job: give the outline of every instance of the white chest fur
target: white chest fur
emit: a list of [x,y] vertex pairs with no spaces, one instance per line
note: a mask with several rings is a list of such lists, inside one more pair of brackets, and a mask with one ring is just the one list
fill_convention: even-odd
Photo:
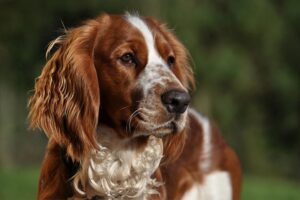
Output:
[[[98,140],[100,150],[92,152],[91,156],[82,162],[82,169],[74,176],[74,184],[75,188],[79,193],[88,197],[89,198],[96,195],[105,199],[122,199],[127,200],[131,199],[140,200],[145,199],[147,195],[156,193],[155,188],[161,185],[154,179],[150,177],[158,167],[163,153],[162,140],[153,136],[149,136],[146,145],[142,147],[137,147],[137,144],[124,141],[124,139],[119,139],[115,133],[108,128],[101,128]],[[104,130],[106,134],[102,134]]]
[[222,171],[215,171],[205,176],[204,179],[203,183],[200,184],[196,183],[186,192],[182,198],[182,200],[232,200],[232,195],[231,180],[229,175],[228,172]]

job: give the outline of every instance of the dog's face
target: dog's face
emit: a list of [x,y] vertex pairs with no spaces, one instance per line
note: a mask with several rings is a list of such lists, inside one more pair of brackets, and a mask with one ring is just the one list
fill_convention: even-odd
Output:
[[119,132],[132,136],[153,134],[158,136],[162,136],[166,134],[179,132],[184,128],[186,120],[186,111],[190,98],[188,92],[187,77],[188,64],[186,60],[186,55],[182,46],[170,32],[162,25],[150,18],[142,19],[136,16],[126,15],[128,16],[111,16],[106,20],[107,25],[95,48],[95,65],[98,74],[101,97],[101,114],[100,121],[114,127],[118,127]]
[[35,92],[30,101],[30,111],[31,127],[41,127],[48,136],[67,148],[68,154],[73,158],[79,160],[84,155],[97,146],[95,139],[96,127],[102,124],[109,126],[124,137],[136,137],[140,135],[153,135],[157,136],[172,135],[181,131],[186,123],[187,108],[190,100],[188,92],[189,85],[193,84],[193,75],[188,63],[187,54],[184,47],[168,29],[161,23],[151,18],[142,18],[130,15],[121,16],[111,15],[102,15],[94,20],[90,20],[83,25],[67,32],[65,36],[60,37],[53,42],[50,48],[56,44],[61,45],[47,63],[35,86]]

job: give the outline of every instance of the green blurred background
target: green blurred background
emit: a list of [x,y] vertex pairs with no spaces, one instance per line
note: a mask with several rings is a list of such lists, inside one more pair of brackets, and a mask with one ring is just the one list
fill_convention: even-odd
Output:
[[300,136],[299,132],[300,104],[300,77],[300,0],[252,0],[244,1],[222,0],[137,0],[133,1],[121,0],[50,0],[46,1],[30,0],[0,0],[0,151],[0,199],[35,199],[39,169],[45,150],[47,138],[38,131],[34,132],[28,130],[27,113],[26,104],[35,79],[40,73],[45,61],[45,52],[48,42],[62,33],[63,25],[67,28],[77,25],[84,19],[91,18],[102,12],[113,13],[138,12],[142,15],[154,16],[167,23],[189,50],[192,56],[197,80],[197,89],[194,94],[193,105],[200,111],[215,120],[219,125],[227,141],[237,152],[243,165],[244,179],[242,200],[300,200]]

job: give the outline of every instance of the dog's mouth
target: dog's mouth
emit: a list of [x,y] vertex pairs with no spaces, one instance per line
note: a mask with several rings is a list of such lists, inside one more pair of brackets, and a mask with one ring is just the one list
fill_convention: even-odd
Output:
[[142,108],[140,108],[133,112],[128,121],[126,128],[127,132],[132,133],[133,136],[149,135],[153,135],[157,137],[162,137],[169,134],[175,134],[181,131],[182,131],[185,126],[186,120],[185,114],[179,115],[171,116],[163,114],[154,111],[150,114],[145,112],[144,113]]

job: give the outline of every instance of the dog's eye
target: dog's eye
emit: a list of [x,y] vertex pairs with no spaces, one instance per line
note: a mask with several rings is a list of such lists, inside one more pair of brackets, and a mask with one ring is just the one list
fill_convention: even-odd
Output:
[[167,63],[170,67],[175,64],[175,57],[173,56],[169,56],[167,59]]
[[134,55],[131,53],[127,53],[123,54],[120,58],[120,60],[121,60],[123,64],[128,65],[135,65],[136,63],[136,61]]

